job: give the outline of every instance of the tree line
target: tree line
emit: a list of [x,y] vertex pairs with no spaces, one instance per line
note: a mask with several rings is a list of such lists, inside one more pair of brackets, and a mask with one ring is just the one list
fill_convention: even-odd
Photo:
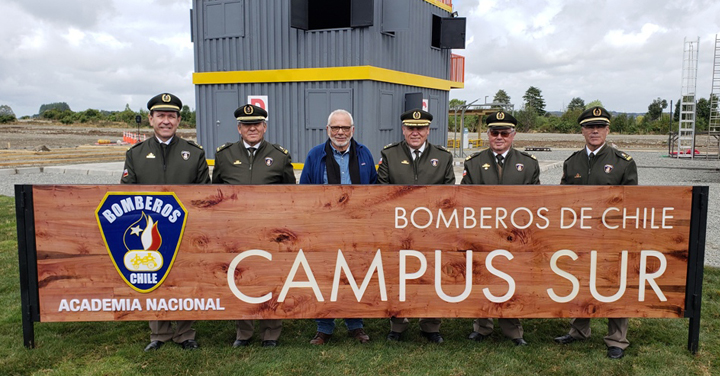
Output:
[[[149,111],[142,109],[138,111],[133,111],[127,103],[123,111],[109,111],[93,109],[89,109],[77,112],[72,111],[67,103],[63,102],[55,102],[41,105],[38,114],[32,117],[35,118],[57,121],[63,124],[84,124],[89,123],[99,125],[116,125],[120,123],[126,124],[130,126],[136,126],[136,116],[140,114],[141,120],[141,126],[145,126],[149,127],[148,117]],[[180,111],[181,121],[180,126],[195,128],[196,124],[196,112],[192,110],[185,104]],[[3,104],[0,108],[0,123],[5,123],[17,121],[15,114],[10,107]],[[29,119],[29,116],[25,116],[20,119]]]
[[[539,88],[531,86],[522,97],[523,101],[521,109],[511,111],[518,122],[517,131],[526,132],[531,131],[541,133],[579,133],[581,129],[576,120],[585,109],[595,106],[603,106],[599,100],[594,100],[588,103],[580,97],[572,98],[562,114],[558,115],[549,113],[545,109],[545,101]],[[669,107],[666,99],[656,98],[648,107],[648,111],[643,115],[639,115],[624,113],[613,113],[610,126],[611,131],[622,134],[666,134],[677,131],[677,124],[680,113],[680,100],[676,101],[672,122],[669,114],[664,111]],[[705,98],[699,98],[696,103],[696,131],[708,131],[709,118],[712,111],[711,102],[715,103],[715,111],[717,111],[718,98],[714,96],[715,102]],[[502,109],[504,105],[511,105],[510,97],[507,92],[501,89],[494,95],[491,108],[496,109]],[[481,129],[484,119],[476,115],[465,115],[465,127],[471,132],[476,132]],[[450,99],[450,111],[458,110],[459,115],[462,107],[466,105],[466,101],[455,99]],[[451,114],[448,125],[450,131],[459,130],[461,120],[458,115],[456,126],[455,117]]]

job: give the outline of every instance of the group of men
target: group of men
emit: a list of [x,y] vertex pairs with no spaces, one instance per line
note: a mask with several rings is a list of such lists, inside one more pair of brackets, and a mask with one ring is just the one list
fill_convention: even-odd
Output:
[[[217,148],[212,178],[201,146],[176,136],[182,105],[180,99],[168,92],[153,97],[148,103],[149,121],[156,135],[128,149],[121,184],[296,184],[289,152],[282,146],[265,141],[268,114],[264,109],[250,104],[242,106],[235,111],[240,141],[223,145]],[[339,108],[329,115],[326,127],[329,140],[309,150],[300,178],[299,184],[390,184],[415,185],[455,184],[453,157],[444,147],[430,144],[427,140],[433,115],[418,108],[401,114],[403,140],[383,147],[377,170],[370,150],[354,139],[355,124],[351,112]],[[602,106],[585,110],[578,119],[586,144],[585,148],[574,153],[564,162],[561,184],[598,185],[638,185],[637,167],[630,156],[607,145],[605,141],[609,133],[610,115]],[[534,156],[512,148],[517,120],[509,113],[499,110],[486,118],[489,148],[470,156],[465,160],[461,184],[513,185],[540,184],[540,167]],[[158,350],[165,342],[172,341],[187,349],[198,348],[191,321],[176,321],[174,330],[172,321],[150,321],[151,341],[144,351]],[[620,359],[629,343],[626,337],[629,319],[611,318],[608,322],[608,335],[604,338],[610,358]],[[283,321],[267,319],[258,322],[262,347],[277,347]],[[572,319],[569,334],[555,338],[556,342],[566,344],[587,339],[590,335],[590,319]],[[517,346],[527,345],[519,319],[501,318],[498,322],[503,333]],[[421,318],[419,324],[422,335],[433,343],[442,343],[439,318]],[[316,319],[317,331],[310,344],[319,345],[329,342],[335,328],[335,319]],[[237,320],[234,347],[248,346],[254,333],[253,320]],[[483,342],[493,331],[493,318],[478,318],[473,321],[473,330],[468,339]],[[362,343],[370,341],[361,318],[345,318],[349,336]],[[398,341],[409,325],[408,318],[392,317],[387,341]]]

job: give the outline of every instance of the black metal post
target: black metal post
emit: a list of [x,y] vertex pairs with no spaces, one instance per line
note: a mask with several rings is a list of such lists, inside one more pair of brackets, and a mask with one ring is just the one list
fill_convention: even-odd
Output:
[[34,211],[31,185],[15,185],[16,218],[21,298],[21,309],[24,345],[29,348],[35,348],[34,331],[34,322],[39,321],[39,302],[36,245],[35,240]]
[[688,340],[688,350],[695,354],[699,347],[699,338],[701,313],[702,287],[704,271],[704,259],[706,235],[708,200],[709,187],[705,186],[694,186],[693,191],[690,230],[688,268],[686,288],[685,317],[690,317]]

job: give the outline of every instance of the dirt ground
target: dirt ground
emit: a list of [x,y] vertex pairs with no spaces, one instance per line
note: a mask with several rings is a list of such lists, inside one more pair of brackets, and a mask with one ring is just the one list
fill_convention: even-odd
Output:
[[[100,140],[105,140],[114,143],[121,139],[124,131],[136,132],[135,128],[122,128],[66,125],[43,122],[28,122],[12,124],[0,124],[0,150],[11,150],[16,149],[33,150],[42,146],[52,149],[75,147],[85,145],[93,145]],[[578,134],[517,133],[515,140],[515,148],[523,148],[527,146],[539,147],[566,148],[570,149],[579,148],[584,144],[582,136]],[[667,150],[668,135],[621,135],[611,133],[607,140],[616,145],[620,150]],[[196,139],[196,133],[194,129],[179,129],[179,135],[184,138]],[[461,138],[459,133],[450,132],[448,139]],[[152,132],[150,128],[142,128],[141,133],[149,136]],[[469,139],[478,139],[478,133],[470,133]],[[481,132],[480,137],[486,143],[487,135]]]
[[[0,150],[17,149],[33,150],[41,146],[45,146],[50,149],[65,148],[96,144],[100,140],[106,140],[114,143],[123,138],[123,132],[136,132],[137,128],[120,128],[66,125],[43,122],[0,124]],[[179,129],[179,134],[184,138],[195,138],[195,129]],[[153,131],[149,128],[141,128],[141,134],[151,135]]]

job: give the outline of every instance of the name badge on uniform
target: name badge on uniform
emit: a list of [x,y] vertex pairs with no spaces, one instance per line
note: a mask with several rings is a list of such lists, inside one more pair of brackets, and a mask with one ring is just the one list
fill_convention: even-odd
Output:
[[148,159],[154,159],[156,158],[154,154],[152,152],[150,153],[145,157]]
[[433,167],[437,167],[439,163],[439,160],[437,159],[431,159],[431,164]]
[[188,160],[190,156],[190,152],[188,151],[181,151],[181,156],[184,160]]
[[265,163],[267,166],[271,166],[272,165],[274,161],[273,158],[270,157],[266,157],[265,159]]
[[490,165],[486,163],[487,164],[483,164],[481,167],[485,170],[488,170],[490,167]]
[[604,169],[605,173],[609,174],[613,169],[615,167],[612,165],[608,165],[610,164],[606,165],[605,164]]
[[519,163],[515,165],[517,171],[522,172],[524,169],[524,164],[520,163]]
[[404,160],[400,163],[403,164],[409,165],[410,163],[406,160]]

